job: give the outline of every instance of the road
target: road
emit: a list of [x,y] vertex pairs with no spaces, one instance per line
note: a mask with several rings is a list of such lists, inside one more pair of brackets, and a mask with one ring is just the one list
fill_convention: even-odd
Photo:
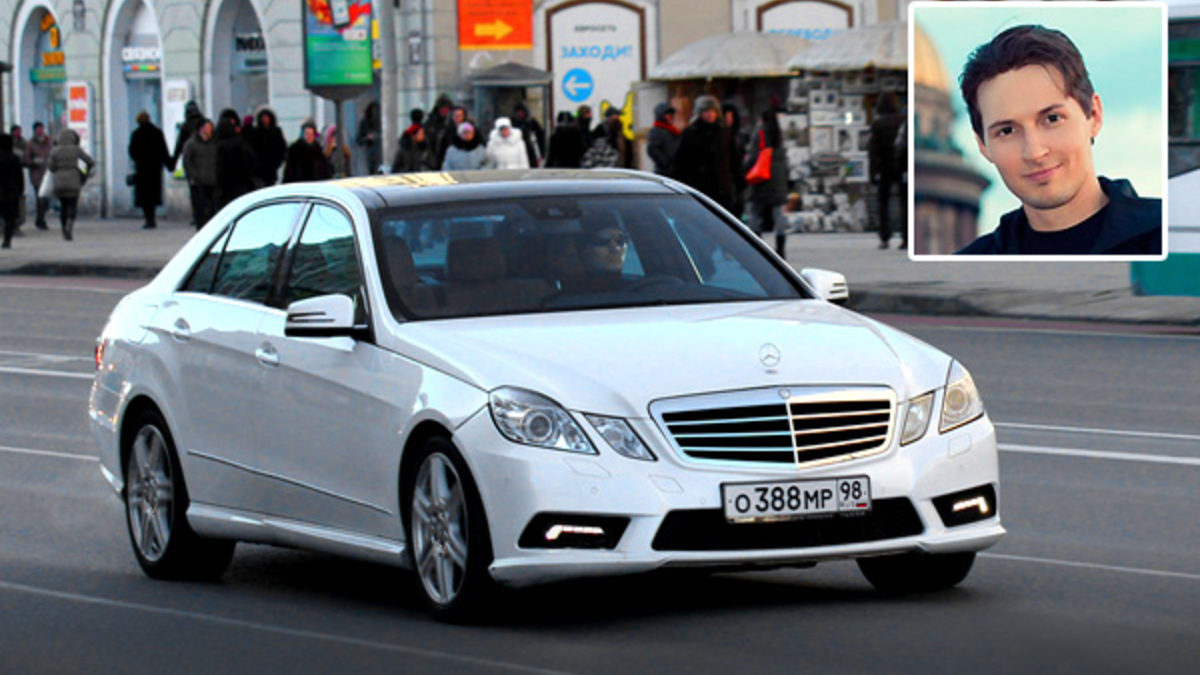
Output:
[[712,575],[666,574],[561,584],[516,594],[508,614],[494,625],[465,627],[436,624],[421,610],[404,571],[308,553],[242,544],[228,574],[217,584],[155,582],[141,575],[127,544],[121,507],[100,477],[87,433],[86,406],[93,339],[128,282],[89,280],[27,280],[0,277],[0,556],[0,673],[221,673],[332,672],[662,674],[681,673],[1193,673],[1200,653],[1200,425],[1200,338],[1020,324],[886,317],[891,322],[959,357],[971,370],[1000,433],[1003,517],[1011,535],[980,558],[966,584],[955,590],[922,597],[888,598],[872,592],[852,563],[829,563],[812,569]]

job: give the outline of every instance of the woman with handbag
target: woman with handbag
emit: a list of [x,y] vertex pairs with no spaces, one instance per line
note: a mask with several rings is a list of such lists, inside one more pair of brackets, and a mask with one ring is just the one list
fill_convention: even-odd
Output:
[[60,218],[64,240],[73,241],[73,231],[78,201],[86,175],[81,169],[81,162],[91,172],[95,165],[94,159],[79,146],[79,136],[74,130],[67,128],[60,131],[58,143],[51,152],[49,166],[52,177],[46,178],[53,181],[54,196],[60,200]]
[[788,190],[788,170],[786,154],[782,146],[782,135],[775,110],[770,108],[763,111],[746,149],[745,168],[746,181],[749,185],[748,199],[752,230],[761,236],[767,232],[775,232],[775,248],[780,257],[785,257],[786,231],[782,216],[782,206],[787,202]]

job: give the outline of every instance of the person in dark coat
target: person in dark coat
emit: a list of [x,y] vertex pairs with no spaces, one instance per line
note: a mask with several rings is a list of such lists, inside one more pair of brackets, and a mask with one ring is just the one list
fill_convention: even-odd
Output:
[[424,123],[427,138],[430,142],[439,144],[439,150],[438,161],[442,161],[444,154],[440,144],[451,123],[451,113],[454,106],[453,100],[446,94],[440,94],[436,101],[433,108],[426,117]]
[[2,248],[6,249],[11,248],[11,243],[17,224],[21,202],[24,200],[25,186],[22,164],[14,152],[13,139],[11,135],[0,133],[0,217],[3,221],[3,237]]
[[163,170],[171,170],[172,160],[162,132],[151,120],[147,111],[140,111],[136,118],[139,127],[132,133],[128,153],[134,164],[134,191],[135,205],[143,210],[144,218],[142,229],[154,229],[156,225],[156,210],[163,202]]
[[423,124],[425,116],[424,111],[418,108],[414,108],[409,112],[410,124],[402,133],[399,142],[402,149],[405,143],[410,142],[412,137],[415,133],[416,129],[423,128]]
[[188,182],[193,210],[193,223],[198,230],[215,214],[217,182],[217,152],[214,126],[211,120],[204,119],[185,146],[182,159]]
[[[881,96],[878,104],[876,118],[871,122],[868,159],[871,176],[871,183],[875,185],[878,208],[878,219],[880,243],[878,248],[887,249],[893,228],[889,212],[893,188],[899,185],[902,171],[897,158],[895,149],[898,131],[905,119],[901,114],[895,93],[887,92]],[[907,228],[905,223],[900,223],[898,228],[901,234],[901,242],[899,248],[907,248]],[[906,194],[900,194],[901,201],[907,199]]]
[[674,125],[675,108],[666,102],[657,104],[654,109],[655,121],[647,136],[647,152],[654,164],[654,172],[659,175],[672,176],[674,159],[679,147],[682,132]]
[[593,121],[593,112],[590,106],[583,104],[578,107],[576,113],[576,121],[582,133],[584,151],[591,146],[594,139],[599,135],[604,133],[602,128],[598,127],[594,130],[592,125]]
[[254,127],[242,131],[257,156],[255,175],[259,187],[274,185],[279,181],[279,170],[284,161],[288,145],[278,124],[276,115],[272,109],[263,106],[256,115]]
[[733,214],[739,218],[744,217],[746,202],[746,189],[745,172],[739,169],[744,165],[745,151],[749,142],[749,134],[743,125],[739,109],[732,101],[725,101],[722,105],[722,113],[725,125],[730,131],[732,138],[733,155],[732,160],[734,168],[733,175],[733,204],[731,210]]
[[378,174],[381,165],[383,152],[382,145],[380,107],[378,102],[373,101],[368,104],[358,125],[355,140],[356,144],[366,148],[367,174]]
[[748,186],[748,202],[752,229],[760,236],[767,232],[774,232],[776,251],[781,257],[785,257],[786,229],[782,217],[782,207],[788,200],[788,170],[787,157],[782,142],[782,135],[776,111],[770,108],[763,111],[746,148],[743,176],[754,166],[762,152],[768,148],[772,149],[769,180]]
[[258,159],[253,149],[242,134],[235,120],[225,117],[218,123],[216,147],[217,151],[217,179],[216,202],[213,211],[219,211],[234,200],[256,189],[256,177],[253,169],[258,166]]
[[185,104],[185,119],[179,126],[174,149],[171,157],[170,170],[174,171],[182,157],[183,150],[187,142],[198,129],[200,125],[205,118],[196,101],[192,100]]
[[585,150],[582,132],[569,111],[560,111],[557,117],[555,128],[549,140],[549,146],[545,166],[549,168],[579,168],[581,164],[581,159]]
[[732,133],[721,121],[721,106],[713,96],[703,95],[696,99],[694,107],[696,116],[682,133],[678,152],[675,161],[675,178],[697,190],[728,210],[733,208],[735,184],[733,174],[741,169],[740,165],[735,168],[733,161],[735,156]]
[[45,130],[43,122],[35,122],[33,126],[33,136],[27,143],[23,163],[28,168],[30,181],[35,193],[36,216],[35,224],[37,229],[44,230],[48,229],[45,217],[50,205],[50,198],[36,195],[37,191],[41,185],[48,168],[49,159],[53,146],[52,140]]
[[[447,123],[440,137],[429,136],[427,131],[426,139],[434,146],[436,160],[439,164],[443,163],[449,148],[455,145],[459,137],[458,130],[464,122],[469,122],[466,108],[461,106],[453,106],[450,111]],[[471,126],[476,126],[473,122]]]
[[286,157],[283,180],[284,183],[325,180],[332,177],[332,166],[321,146],[317,126],[311,121],[306,121],[301,127],[301,136],[289,146]]
[[[51,152],[48,169],[53,175],[54,196],[59,199],[62,233],[65,240],[73,241],[73,230],[79,197],[88,174],[95,167],[95,160],[79,146],[79,135],[73,129],[65,128],[60,131],[57,143]],[[88,171],[81,171],[81,162]]]
[[514,107],[511,119],[514,128],[521,131],[525,142],[530,167],[536,168],[540,166],[546,153],[546,137],[544,128],[537,120],[531,116],[528,106],[524,101],[520,101]]
[[391,173],[404,173],[415,172],[436,171],[441,167],[437,163],[435,151],[433,146],[426,137],[424,128],[417,126],[411,137],[407,138],[407,142],[401,144],[391,163]]

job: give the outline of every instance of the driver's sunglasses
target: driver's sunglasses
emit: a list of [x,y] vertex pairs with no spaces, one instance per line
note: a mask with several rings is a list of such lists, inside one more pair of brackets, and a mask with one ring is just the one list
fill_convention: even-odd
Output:
[[628,242],[628,236],[622,232],[606,235],[597,235],[592,237],[589,243],[593,247],[612,246],[618,248],[623,248],[627,246]]

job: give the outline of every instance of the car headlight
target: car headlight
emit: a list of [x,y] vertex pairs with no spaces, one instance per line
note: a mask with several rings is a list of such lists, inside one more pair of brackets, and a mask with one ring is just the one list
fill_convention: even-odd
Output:
[[906,445],[922,438],[926,432],[931,416],[934,392],[930,392],[914,398],[909,401],[901,436],[901,444]]
[[962,365],[955,361],[950,368],[944,395],[939,429],[942,433],[968,423],[982,416],[984,412],[983,403],[970,375]]
[[619,454],[628,458],[646,461],[657,461],[655,457],[624,419],[588,414],[584,416],[612,448]]
[[491,415],[498,429],[503,436],[516,443],[564,451],[588,454],[597,454],[596,450],[583,432],[567,412],[548,398],[526,390],[504,387],[491,392],[489,398]]

